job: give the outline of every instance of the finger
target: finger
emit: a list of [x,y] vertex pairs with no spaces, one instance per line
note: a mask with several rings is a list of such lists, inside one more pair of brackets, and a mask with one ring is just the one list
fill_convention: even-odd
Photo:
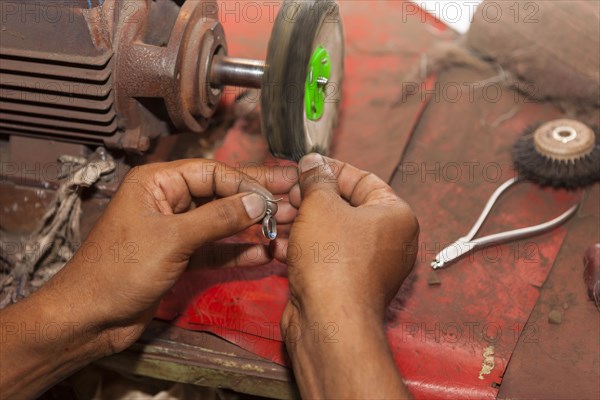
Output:
[[285,263],[287,262],[287,251],[290,240],[286,239],[279,238],[269,244],[269,251],[272,258],[280,262]]
[[275,218],[278,224],[288,224],[294,221],[298,213],[298,210],[288,202],[279,203],[278,211]]
[[190,192],[193,197],[211,197],[215,196],[226,197],[243,192],[252,192],[261,194],[268,198],[272,198],[271,192],[257,181],[246,175],[240,170],[216,161],[198,160],[184,160],[176,166],[176,170],[180,173],[187,185]]
[[209,243],[197,249],[191,257],[188,269],[205,268],[220,268],[251,267],[260,266],[270,262],[272,258],[267,246],[259,244],[241,243]]
[[266,213],[267,206],[264,197],[255,193],[243,193],[216,200],[183,214],[175,215],[179,238],[184,244],[188,246],[188,250],[192,251],[204,244],[222,239],[236,234],[260,221]]
[[253,166],[249,167],[242,167],[241,170],[244,174],[253,179],[272,193],[276,195],[288,194],[290,190],[298,181],[298,168],[294,165],[286,165],[288,166],[262,167]]
[[[298,209],[286,201],[277,202],[278,206],[278,210],[275,218],[278,224],[288,224],[292,223],[295,219],[298,213]],[[210,202],[214,200],[205,198],[196,200],[188,210],[210,203]]]
[[[217,195],[224,197],[236,193],[257,187],[257,193],[272,194],[287,194],[293,185],[297,183],[298,179],[297,169],[293,166],[281,167],[254,167],[234,168],[218,161],[198,160],[182,160],[178,166],[178,170],[187,182],[193,196],[202,197]],[[239,188],[247,185],[244,190]],[[265,188],[268,193],[264,193]]]
[[[392,201],[397,201],[397,196],[389,186],[382,180],[375,175],[366,171],[363,171],[347,163],[332,159],[327,157],[323,157],[327,163],[337,180],[339,191],[342,197],[347,201],[354,206],[366,205]],[[299,184],[291,188],[289,195],[290,204],[296,207],[300,206],[302,195]]]
[[[192,198],[215,197],[228,197],[238,193],[249,192],[257,193],[268,199],[274,200],[272,193],[257,181],[246,175],[241,171],[216,161],[200,160],[181,160],[168,163],[151,165],[147,170],[150,176],[145,186],[150,190],[161,211],[166,214],[182,212],[188,210]],[[263,176],[262,180],[269,183],[272,187],[283,189],[286,185],[279,179],[268,179]],[[292,182],[287,182],[288,187],[294,186]],[[280,171],[280,179],[284,172]],[[272,211],[276,211],[275,204]]]
[[295,184],[291,189],[289,193],[289,201],[295,208],[299,208],[301,203],[301,193],[299,184]]
[[320,192],[339,196],[339,189],[336,177],[326,160],[319,154],[312,153],[300,159],[299,166],[301,173],[299,180],[300,191],[302,198],[305,199],[315,192]]
[[347,163],[326,157],[324,157],[337,180],[341,196],[352,205],[356,206],[385,203],[398,200],[396,195],[389,185],[374,174],[366,171],[361,170]]

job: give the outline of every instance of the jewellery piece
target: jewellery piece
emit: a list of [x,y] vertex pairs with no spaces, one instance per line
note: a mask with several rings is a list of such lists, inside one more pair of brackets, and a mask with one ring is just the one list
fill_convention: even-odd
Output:
[[275,240],[277,236],[277,225],[276,221],[274,217],[278,210],[277,203],[283,200],[283,198],[277,199],[273,199],[265,198],[267,211],[262,223],[262,230],[263,234],[267,239],[271,240]]
[[272,214],[271,209],[267,209],[267,211],[262,223],[262,230],[263,234],[267,239],[271,240],[275,240],[277,236],[277,223]]

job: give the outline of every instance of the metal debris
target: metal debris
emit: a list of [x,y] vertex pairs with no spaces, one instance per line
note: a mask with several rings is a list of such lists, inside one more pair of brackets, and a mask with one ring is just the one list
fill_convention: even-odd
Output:
[[436,271],[431,271],[428,278],[428,285],[432,286],[439,285],[442,283]]
[[558,325],[562,323],[562,315],[561,311],[557,309],[553,309],[549,314],[548,317],[548,321],[549,323]]

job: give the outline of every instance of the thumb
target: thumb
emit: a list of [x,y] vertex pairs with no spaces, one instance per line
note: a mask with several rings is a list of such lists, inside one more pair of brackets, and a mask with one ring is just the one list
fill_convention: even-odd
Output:
[[232,196],[212,201],[187,213],[177,214],[180,238],[192,251],[204,244],[225,238],[234,235],[255,224],[265,217],[267,207],[266,200],[262,195],[255,193],[241,193]]
[[327,162],[324,157],[318,154],[312,153],[302,158],[299,163],[299,167],[300,177],[299,182],[302,198],[305,199],[313,192],[318,191],[323,191],[333,193],[339,196],[339,188],[337,180],[332,168],[335,165]]

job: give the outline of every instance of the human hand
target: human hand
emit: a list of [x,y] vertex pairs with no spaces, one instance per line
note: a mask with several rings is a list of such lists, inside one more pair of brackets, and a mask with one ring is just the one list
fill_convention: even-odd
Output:
[[374,175],[338,161],[311,154],[301,160],[299,184],[290,191],[290,202],[300,208],[288,240],[279,239],[272,244],[275,257],[288,263],[289,273],[290,299],[281,319],[282,334],[292,361],[295,376],[303,398],[411,398],[397,371],[387,342],[383,323],[385,309],[412,268],[415,260],[419,228],[416,218],[406,203],[399,199],[390,187]]
[[373,174],[358,169],[348,164],[312,153],[301,160],[299,167],[302,172],[298,184],[290,191],[290,202],[300,209],[291,231],[289,241],[280,238],[273,244],[275,257],[288,262],[291,299],[283,321],[296,319],[298,314],[308,310],[335,314],[341,307],[361,313],[372,313],[382,320],[385,309],[412,268],[415,260],[419,229],[416,218],[407,204],[399,198],[389,186]]
[[[67,300],[83,313],[71,318],[96,330],[108,345],[108,352],[117,352],[126,348],[136,340],[153,316],[161,298],[173,285],[185,270],[194,251],[202,246],[205,257],[230,266],[239,266],[239,260],[252,260],[253,265],[269,262],[270,256],[264,245],[238,247],[252,257],[237,254],[226,260],[205,256],[207,247],[218,253],[219,247],[210,243],[235,234],[261,221],[266,211],[266,198],[274,199],[272,194],[287,194],[298,178],[291,168],[253,168],[244,170],[256,180],[241,172],[214,161],[200,160],[182,160],[170,163],[153,164],[135,168],[126,178],[106,210],[72,260],[43,289],[46,296],[54,294],[56,302]],[[281,202],[276,217],[278,223],[288,223],[295,217],[295,209],[285,202]],[[210,200],[215,197],[221,198],[196,207],[194,199]]]

